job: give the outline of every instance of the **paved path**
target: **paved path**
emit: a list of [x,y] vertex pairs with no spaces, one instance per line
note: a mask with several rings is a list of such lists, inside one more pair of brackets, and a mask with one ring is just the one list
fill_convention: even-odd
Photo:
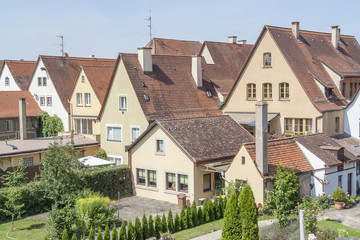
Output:
[[334,220],[349,227],[357,229],[360,229],[360,204],[358,204],[353,207],[348,209],[338,210],[332,209],[326,210],[322,217],[318,219],[325,219],[330,218],[328,219]]

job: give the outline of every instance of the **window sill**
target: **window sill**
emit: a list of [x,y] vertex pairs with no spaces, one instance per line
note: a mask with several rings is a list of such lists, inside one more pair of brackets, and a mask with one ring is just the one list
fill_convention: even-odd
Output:
[[256,98],[248,98],[245,100],[250,101],[256,101]]
[[272,68],[272,66],[263,66],[263,69],[268,69]]
[[209,192],[211,192],[211,189],[207,189],[209,190],[203,190],[204,193]]
[[119,111],[127,111],[127,109],[119,109]]
[[155,152],[155,155],[160,156],[165,156],[165,153],[163,152]]
[[158,192],[159,191],[158,188],[154,187],[149,187],[142,185],[135,185],[136,188],[143,189],[147,190],[154,191]]
[[77,105],[77,107],[83,107],[83,105]]
[[273,99],[269,99],[265,98],[261,100],[265,101],[273,101]]
[[185,194],[187,195],[185,196],[190,197],[190,194],[188,193],[179,191],[179,192],[178,191],[166,190],[165,189],[164,193],[175,195],[179,194],[180,193]]
[[290,101],[290,99],[286,99],[282,98],[283,99],[279,99],[279,101]]
[[119,142],[119,143],[123,141],[121,140],[120,140],[106,139],[108,140],[106,141],[113,142]]
[[85,107],[91,107],[91,105],[85,105]]

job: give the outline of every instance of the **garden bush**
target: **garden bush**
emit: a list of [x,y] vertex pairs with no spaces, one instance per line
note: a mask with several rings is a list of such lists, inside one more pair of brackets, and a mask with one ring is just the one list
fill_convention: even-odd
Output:
[[319,205],[317,200],[311,197],[305,197],[302,199],[302,203],[299,205],[299,209],[300,209],[304,210],[304,214],[305,226],[306,233],[315,233],[317,229],[317,218],[320,213],[321,209]]
[[257,211],[255,200],[251,188],[247,183],[242,190],[240,196],[238,205],[239,205],[240,212],[241,226],[242,230],[241,231],[242,239],[245,240],[258,240],[259,238],[259,233],[258,235],[259,230],[258,223],[258,209]]
[[324,230],[316,232],[316,239],[319,240],[335,240],[338,236],[338,235],[337,231],[326,228]]
[[180,215],[181,230],[184,230],[188,228],[187,223],[187,219],[184,207],[183,206],[180,214]]
[[127,240],[127,236],[125,223],[123,220],[122,222],[119,235],[119,240]]
[[208,209],[210,221],[214,221],[215,219],[214,205],[211,199],[209,199],[208,202]]
[[189,228],[192,228],[193,226],[193,224],[191,214],[191,206],[189,206],[191,205],[187,206],[186,211],[187,227]]
[[171,233],[175,232],[173,231],[174,229],[174,223],[171,209],[169,209],[168,214],[167,223],[168,231]]
[[195,200],[194,200],[191,206],[191,214],[192,222],[194,226],[195,227],[199,225],[199,221],[197,212],[197,208],[196,205]]
[[210,217],[209,212],[208,205],[207,201],[204,201],[203,206],[203,222],[206,223],[210,221]]
[[146,239],[150,237],[149,232],[149,227],[147,219],[145,212],[143,215],[142,222],[142,231],[143,239]]
[[133,225],[131,220],[130,219],[127,230],[128,231],[127,234],[127,240],[137,240],[136,231]]
[[337,188],[337,189],[333,191],[332,196],[333,200],[336,202],[345,202],[346,198],[346,196],[344,190],[340,187]]
[[174,224],[174,232],[177,232],[181,230],[180,222],[180,218],[177,212],[175,217]]
[[102,231],[101,232],[101,227],[99,227],[97,235],[96,240],[103,240]]
[[155,234],[156,238],[160,238],[160,233],[162,229],[162,224],[159,216],[157,215],[155,219]]
[[203,214],[202,207],[199,207],[198,210],[197,214],[198,216],[198,221],[199,225],[203,224],[204,223],[203,218]]
[[136,232],[136,240],[142,240],[143,237],[142,228],[140,221],[138,217],[135,218],[135,223],[134,227]]
[[106,240],[110,240],[110,233],[108,225],[106,225],[104,233],[104,238],[102,239]]
[[154,237],[155,235],[155,231],[153,217],[152,215],[149,216],[148,227],[149,237]]
[[318,196],[318,201],[317,199],[319,207],[323,210],[330,209],[331,207],[331,200],[330,195],[328,195],[324,193],[323,194]]
[[166,233],[168,230],[166,218],[164,212],[161,220],[161,231],[162,233]]
[[235,192],[232,192],[226,206],[224,217],[224,223],[222,235],[222,239],[225,240],[241,239],[241,232],[242,228],[241,225],[240,212],[238,206],[238,198]]
[[116,225],[114,223],[112,231],[112,236],[111,240],[118,240],[118,233],[116,229]]
[[88,240],[95,240],[94,232],[93,227],[91,227],[88,238]]
[[62,236],[61,240],[69,240],[69,238],[68,233],[66,228],[64,228],[62,235]]

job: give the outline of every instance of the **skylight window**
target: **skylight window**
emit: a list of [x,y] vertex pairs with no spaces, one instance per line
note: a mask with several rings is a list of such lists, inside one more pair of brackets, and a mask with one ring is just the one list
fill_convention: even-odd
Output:
[[144,94],[144,98],[146,101],[150,101],[150,99],[148,95],[146,94]]
[[210,91],[206,91],[207,96],[210,98],[212,97],[212,93]]

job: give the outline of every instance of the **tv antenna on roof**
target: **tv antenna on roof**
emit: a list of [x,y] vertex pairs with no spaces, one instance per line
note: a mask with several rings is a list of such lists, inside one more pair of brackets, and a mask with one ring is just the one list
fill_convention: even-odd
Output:
[[149,28],[149,30],[150,42],[152,38],[152,23],[151,12],[151,8],[149,11],[149,18],[145,19],[145,20],[149,21],[149,24],[147,25]]
[[61,38],[61,44],[59,44],[61,47],[61,51],[62,55],[60,56],[64,56],[64,37],[62,34],[60,35],[55,36]]

